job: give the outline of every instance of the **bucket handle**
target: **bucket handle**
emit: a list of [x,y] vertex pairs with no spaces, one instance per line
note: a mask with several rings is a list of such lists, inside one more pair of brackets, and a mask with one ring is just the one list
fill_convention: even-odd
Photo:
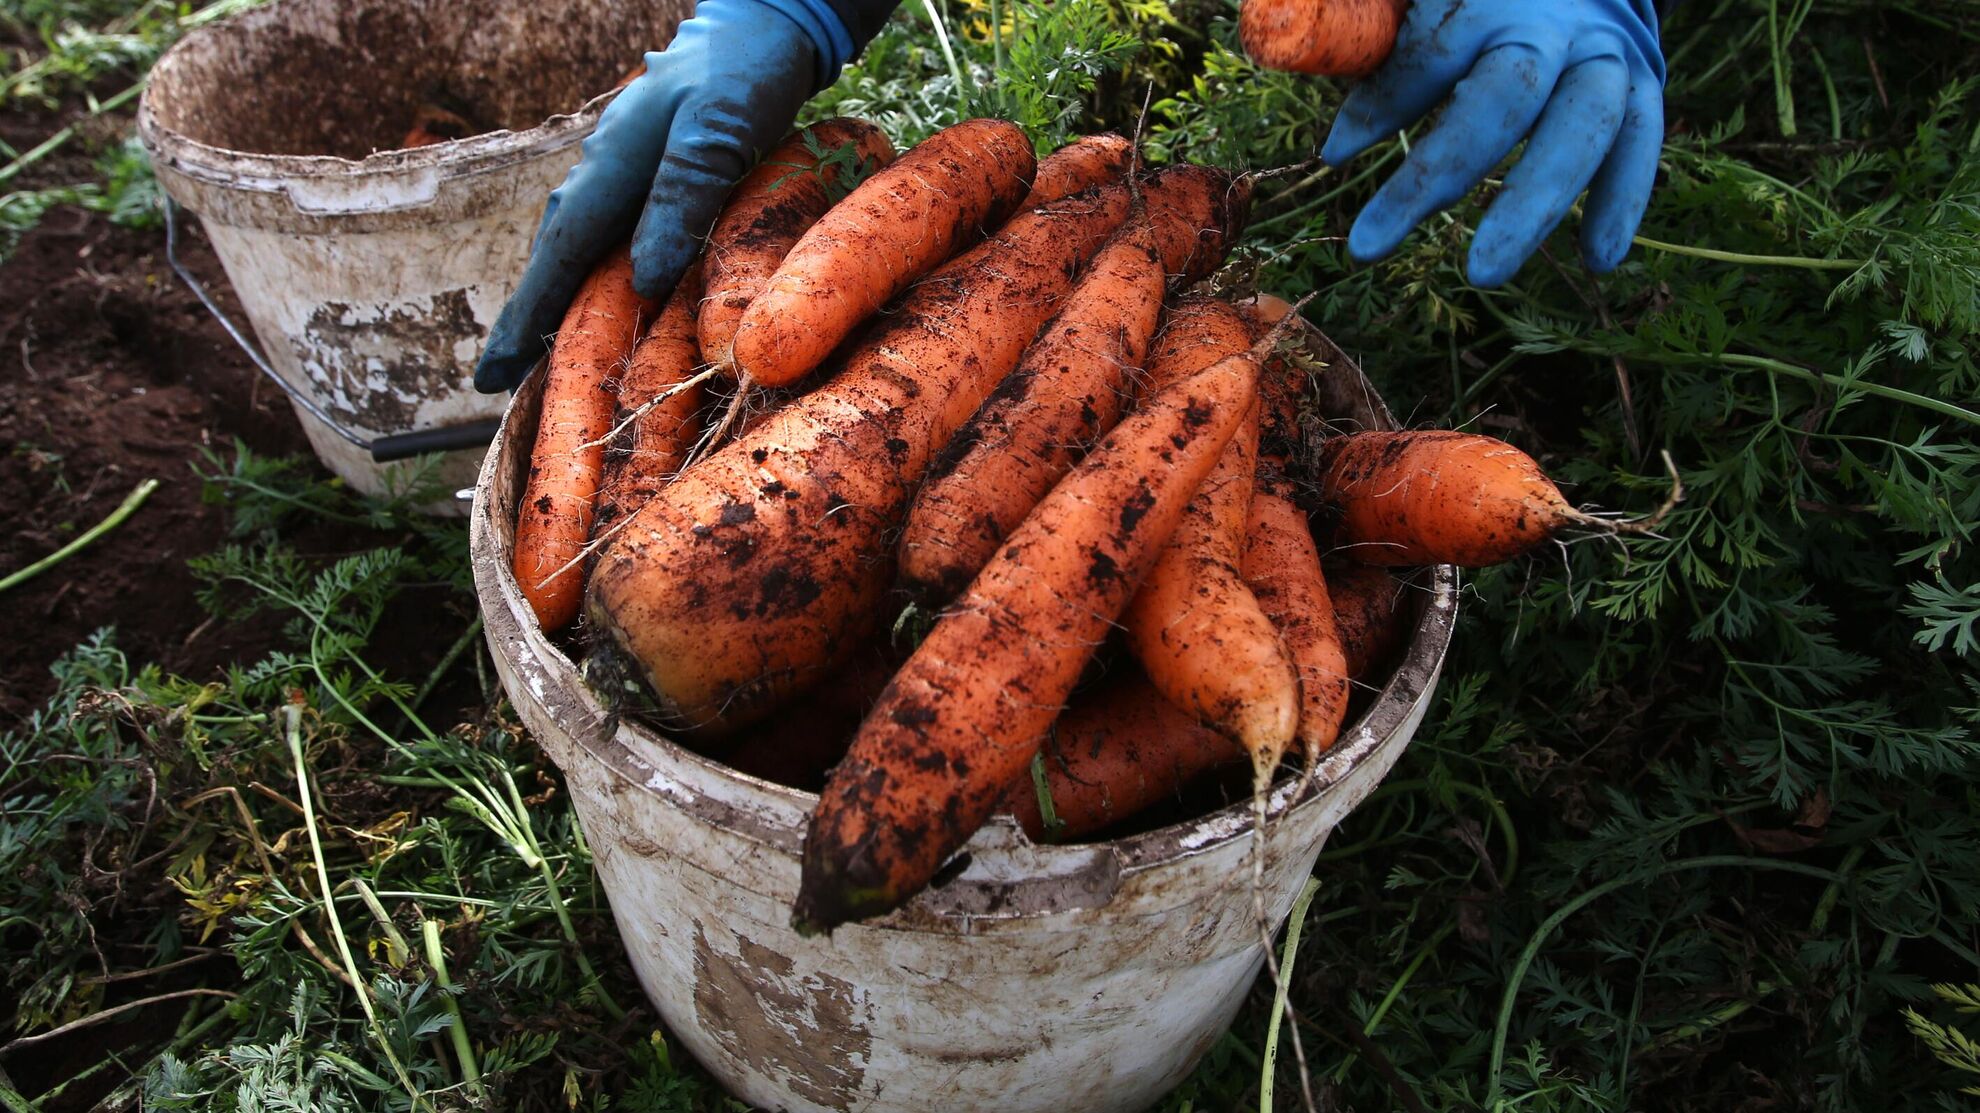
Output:
[[488,419],[372,438],[356,433],[334,418],[314,399],[277,373],[265,356],[225,312],[177,256],[180,204],[168,196],[164,201],[166,233],[166,255],[169,266],[256,367],[296,405],[348,443],[370,454],[374,462],[385,463],[433,452],[441,452],[485,446],[493,440],[501,419]]

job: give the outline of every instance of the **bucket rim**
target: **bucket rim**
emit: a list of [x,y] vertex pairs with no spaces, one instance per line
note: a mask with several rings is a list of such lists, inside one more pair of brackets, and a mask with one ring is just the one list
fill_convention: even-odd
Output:
[[[518,643],[578,706],[563,732],[570,743],[597,760],[630,791],[685,796],[663,770],[653,770],[652,757],[660,757],[735,792],[743,803],[714,806],[734,833],[795,857],[803,820],[795,833],[781,829],[791,811],[808,818],[820,796],[741,772],[641,721],[611,715],[582,676],[578,665],[536,625],[500,544],[501,525],[495,492],[505,448],[512,443],[516,413],[541,389],[541,376],[533,375],[518,390],[481,468],[470,518],[470,556],[491,652]],[[1459,572],[1451,565],[1429,567],[1429,595],[1393,674],[1359,717],[1344,725],[1338,743],[1324,754],[1311,776],[1282,777],[1270,790],[1264,811],[1268,823],[1325,805],[1353,774],[1413,727],[1433,693],[1453,636],[1458,606]],[[1044,880],[1089,874],[1100,864],[1124,876],[1177,864],[1249,836],[1255,820],[1252,802],[1243,799],[1207,813],[1122,838],[1061,844],[1032,842],[1010,815],[994,816],[966,847],[979,854],[1017,851],[1042,872]],[[864,926],[909,931],[949,931],[986,917],[934,892]],[[1318,350],[1332,354],[1330,373],[1347,375],[1380,428],[1398,425],[1356,363],[1307,320],[1301,329]]]

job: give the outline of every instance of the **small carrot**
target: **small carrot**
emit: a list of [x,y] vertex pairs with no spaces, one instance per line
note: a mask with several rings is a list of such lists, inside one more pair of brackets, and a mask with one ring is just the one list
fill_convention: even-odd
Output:
[[1056,318],[937,460],[910,509],[900,545],[900,575],[903,585],[920,597],[947,599],[968,584],[1036,504],[1120,416],[1127,394],[1126,375],[1143,364],[1161,312],[1166,273],[1146,212],[1134,214],[1098,254]]
[[1133,148],[1127,139],[1109,132],[1078,138],[1039,161],[1031,190],[1018,208],[1023,211],[1059,200],[1090,187],[1118,180],[1126,174],[1132,162]]
[[862,120],[841,117],[822,121],[787,137],[735,186],[708,237],[705,253],[706,301],[699,314],[700,345],[707,361],[722,366],[730,364],[732,342],[745,310],[767,285],[790,250],[844,192],[837,188],[842,178],[853,173],[866,174],[893,161],[894,149],[880,129]]
[[1474,569],[1515,559],[1572,526],[1614,530],[1619,524],[1587,515],[1571,506],[1528,454],[1496,438],[1453,431],[1426,430],[1403,432],[1360,432],[1333,438],[1324,445],[1318,469],[1320,495],[1339,510],[1333,543],[1360,562],[1394,567],[1446,563]]
[[1367,77],[1383,64],[1393,49],[1409,0],[1242,0],[1238,32],[1243,49],[1252,60],[1269,69],[1342,78]]
[[563,321],[546,365],[541,410],[527,485],[520,504],[513,567],[520,588],[545,632],[561,629],[576,617],[585,586],[584,571],[574,563],[589,538],[594,500],[602,479],[604,440],[612,428],[616,399],[613,387],[619,368],[634,346],[641,323],[652,315],[652,304],[633,291],[630,252],[618,250],[583,282]]
[[602,535],[624,517],[636,512],[682,468],[693,443],[703,393],[698,385],[688,385],[701,362],[696,335],[696,313],[701,304],[703,266],[697,262],[683,276],[633,350],[627,366],[618,377],[617,413],[621,422],[631,421],[607,450],[603,482],[595,504],[593,536]]
[[1257,359],[1242,351],[1168,387],[1123,421],[1042,501],[902,666],[825,787],[806,834],[794,923],[801,931],[828,930],[843,922],[889,911],[913,895],[987,818],[1026,767],[1085,666],[1180,521],[1191,496],[1218,461],[1256,399]]
[[1037,164],[1029,139],[1017,125],[999,120],[968,120],[938,132],[865,181],[802,235],[739,322],[730,349],[736,376],[765,387],[787,386],[811,372],[860,324],[915,281],[987,233],[1015,211],[1030,189]]
[[[1241,743],[1252,754],[1260,783],[1267,782],[1296,731],[1300,712],[1298,677],[1283,641],[1241,574],[1242,553],[1253,488],[1260,420],[1255,406],[1244,416],[1222,459],[1190,503],[1180,526],[1121,619],[1128,646],[1158,690],[1184,711]],[[1187,375],[1203,363],[1246,352],[1251,346],[1250,326],[1234,307],[1205,299],[1186,303],[1163,332],[1149,365],[1149,380],[1158,389]]]
[[1210,769],[1245,761],[1243,748],[1203,726],[1168,702],[1139,670],[1130,668],[1092,693],[1077,697],[1055,723],[1041,746],[1043,771],[1056,825],[1048,832],[1036,786],[1029,769],[1012,785],[1002,804],[1034,840],[1075,841],[1116,824],[1174,796]]
[[1402,582],[1387,568],[1351,563],[1329,563],[1325,573],[1335,611],[1336,628],[1349,677],[1356,683],[1365,682],[1375,668],[1384,663],[1406,640],[1409,616],[1402,604]]
[[413,125],[399,144],[401,149],[414,149],[472,137],[482,130],[460,113],[433,103],[422,103],[416,111]]

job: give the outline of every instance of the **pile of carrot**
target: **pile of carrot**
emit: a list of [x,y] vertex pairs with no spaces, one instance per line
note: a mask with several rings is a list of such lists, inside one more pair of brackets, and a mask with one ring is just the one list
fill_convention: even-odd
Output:
[[659,724],[746,772],[821,791],[806,837],[795,923],[815,931],[884,913],[915,896],[993,814],[1012,814],[1035,838],[1091,838],[1188,794],[1267,786],[1289,760],[1311,770],[1340,734],[1356,692],[1374,691],[1410,627],[1409,568],[1512,560],[1567,528],[1603,524],[1572,508],[1527,456],[1493,438],[1448,432],[1333,431],[1313,411],[1307,362],[1281,354],[1300,319],[1276,298],[1236,303],[1189,291],[1219,266],[1246,219],[1248,178],[1187,164],[1145,170],[1118,136],[1088,137],[1039,160],[1022,130],[1002,120],[966,120],[899,154],[871,124],[838,118],[793,135],[735,188],[695,267],[660,304],[640,300],[623,255],[604,262],[576,297],[551,352],[513,554],[516,579],[546,633],[581,624],[645,680]]

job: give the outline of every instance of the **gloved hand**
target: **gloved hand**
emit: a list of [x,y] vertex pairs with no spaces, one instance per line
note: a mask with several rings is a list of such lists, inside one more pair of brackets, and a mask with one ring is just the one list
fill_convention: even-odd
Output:
[[545,338],[555,332],[577,288],[601,258],[631,235],[635,287],[650,298],[668,293],[696,255],[732,184],[748,170],[757,156],[787,134],[802,104],[850,59],[855,45],[843,22],[823,0],[702,0],[665,50],[646,54],[646,73],[622,90],[603,112],[598,127],[582,144],[582,159],[550,197],[522,281],[498,317],[476,369],[475,386],[484,394],[513,389],[545,351]]
[[1412,0],[1390,60],[1349,94],[1322,150],[1323,160],[1335,166],[1414,123],[1449,95],[1444,114],[1359,215],[1347,238],[1350,255],[1362,262],[1384,258],[1422,219],[1458,201],[1528,135],[1527,147],[1479,224],[1468,258],[1471,283],[1486,288],[1506,282],[1563,218],[1577,195],[1588,189],[1581,231],[1582,254],[1591,271],[1604,274],[1622,262],[1649,200],[1662,144],[1664,64],[1652,0]]

